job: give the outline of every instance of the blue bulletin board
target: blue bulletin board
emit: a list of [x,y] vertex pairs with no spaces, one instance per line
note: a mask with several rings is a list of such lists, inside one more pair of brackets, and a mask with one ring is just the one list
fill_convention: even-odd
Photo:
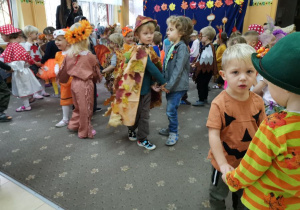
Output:
[[248,3],[248,0],[182,0],[143,0],[144,12],[144,16],[147,16],[157,20],[162,34],[165,35],[167,27],[166,22],[167,18],[172,15],[183,15],[195,20],[197,21],[193,28],[199,32],[202,28],[207,26],[210,24],[207,18],[208,15],[213,14],[215,15],[215,19],[211,22],[211,26],[215,28],[218,34],[218,30],[216,26],[224,25],[222,21],[225,16],[227,18],[227,22],[225,25],[225,30],[229,37],[234,27],[242,33],[244,19]]

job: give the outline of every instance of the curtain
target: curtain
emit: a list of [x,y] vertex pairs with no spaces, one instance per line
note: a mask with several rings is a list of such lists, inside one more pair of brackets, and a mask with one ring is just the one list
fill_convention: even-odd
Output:
[[143,1],[141,0],[129,0],[129,25],[133,27],[135,26],[136,17],[139,15],[143,15]]
[[59,0],[45,0],[44,2],[46,15],[47,25],[48,26],[54,26],[52,27],[56,28],[56,14],[57,6],[60,5],[61,1]]

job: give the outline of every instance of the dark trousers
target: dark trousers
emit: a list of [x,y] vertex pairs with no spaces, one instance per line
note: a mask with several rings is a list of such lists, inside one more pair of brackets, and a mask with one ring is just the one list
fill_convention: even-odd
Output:
[[7,86],[7,85],[3,79],[1,77],[0,80],[0,113],[4,112],[8,107],[8,106],[10,99],[10,91]]
[[149,121],[150,115],[149,117],[150,108],[151,96],[151,92],[149,92],[149,93],[145,95],[141,95],[140,98],[136,116],[135,124],[132,126],[130,126],[127,128],[133,131],[137,129],[135,128],[138,128],[137,135],[137,140],[143,141],[148,138],[147,137],[149,134]]
[[213,74],[212,70],[211,72],[204,72],[206,73],[200,72],[196,80],[197,87],[199,100],[202,101],[207,100],[208,94],[208,85],[210,81]]

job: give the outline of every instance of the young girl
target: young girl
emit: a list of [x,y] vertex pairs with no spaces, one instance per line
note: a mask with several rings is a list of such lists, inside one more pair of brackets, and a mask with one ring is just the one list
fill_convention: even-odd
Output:
[[[55,125],[57,127],[63,127],[68,125],[69,119],[70,105],[74,104],[73,103],[72,99],[71,86],[72,78],[71,76],[67,82],[68,83],[60,83],[60,93],[61,91],[60,97],[61,95],[60,105],[62,106],[63,118],[60,122]],[[67,29],[62,29],[54,31],[53,35],[55,39],[55,43],[56,45],[61,51],[57,52],[55,58],[56,62],[55,69],[55,74],[57,75],[59,71],[59,69],[67,53],[67,51],[70,47],[70,45],[66,40],[64,36],[67,31]]]
[[244,157],[237,168],[221,176],[232,192],[244,188],[243,195],[241,199],[242,203],[249,209],[254,210],[292,210],[299,209],[300,205],[300,105],[300,85],[299,81],[300,51],[300,32],[295,32],[283,38],[262,58],[258,58],[256,53],[252,55],[252,62],[257,71],[267,80],[268,85],[271,95],[279,105],[286,107],[284,111],[270,115],[260,124],[259,128],[251,142],[247,151]]
[[105,85],[108,90],[112,95],[113,93],[113,88],[115,76],[113,73],[114,70],[118,64],[117,63],[117,55],[119,55],[123,44],[123,39],[122,35],[118,33],[114,33],[109,36],[109,48],[111,52],[111,54],[107,56],[107,65],[102,67],[105,68],[101,71],[105,76],[106,81]]
[[[225,50],[226,50],[227,34],[226,32],[219,31],[221,32],[217,34],[216,39],[217,43],[219,46],[216,51],[216,57],[218,72],[221,70],[222,70],[222,56]],[[217,81],[217,85],[212,86],[214,87],[212,88],[217,89],[221,88],[224,83],[224,81],[220,75],[218,75]]]
[[[26,35],[27,39],[27,40],[24,47],[25,49],[31,56],[36,62],[40,62],[42,58],[42,56],[39,50],[39,48],[38,44],[34,43],[35,40],[37,40],[38,29],[36,27],[29,25],[24,28],[24,34]],[[37,99],[43,99],[43,96],[47,97],[50,96],[49,94],[45,92],[45,84],[44,80],[40,79],[37,80],[40,82],[42,89],[41,93],[42,95],[37,94],[39,93],[35,93],[33,97]],[[29,68],[35,73],[33,74],[37,74],[38,72],[38,66],[34,65],[33,65]]]
[[123,45],[124,53],[130,50],[135,43],[134,40],[134,36],[133,31],[132,29],[128,27],[124,27],[123,29],[122,27],[122,34],[124,38],[124,43]]
[[72,75],[71,90],[73,99],[73,103],[75,107],[68,125],[68,129],[72,131],[78,131],[78,138],[93,138],[96,133],[91,124],[91,120],[93,113],[94,93],[94,83],[100,81],[101,77],[97,57],[88,51],[89,41],[89,36],[92,32],[92,28],[87,20],[83,20],[78,23],[73,24],[69,31],[65,35],[67,42],[71,44],[71,46],[61,66],[61,68],[57,76],[61,83],[66,83]]
[[52,84],[54,91],[54,97],[59,97],[58,86],[56,82],[56,75],[54,71],[55,61],[55,55],[59,50],[55,44],[53,33],[55,30],[55,28],[51,27],[46,27],[43,32],[48,42],[46,46],[46,50],[44,56],[42,57],[41,64],[45,64],[44,65],[41,71],[39,71],[38,76],[42,79],[46,80],[49,79],[52,83]]
[[29,97],[35,93],[41,90],[41,86],[29,68],[27,67],[28,63],[32,65],[36,63],[20,44],[18,42],[18,38],[21,31],[10,24],[8,24],[0,27],[0,31],[2,39],[6,42],[8,42],[7,46],[5,50],[1,55],[1,60],[11,66],[12,70],[14,71],[12,75],[12,95],[19,97],[23,100],[23,106],[16,109],[16,112],[29,111],[31,110],[31,106],[29,104]]
[[167,19],[168,30],[167,31],[168,38],[173,44],[167,50],[166,56],[163,68],[164,76],[168,84],[164,87],[168,90],[166,95],[167,103],[166,114],[169,120],[169,124],[168,128],[162,129],[159,132],[159,134],[169,136],[165,144],[169,146],[177,144],[178,139],[178,122],[177,111],[180,101],[183,96],[187,91],[189,87],[189,76],[190,66],[189,51],[187,45],[189,41],[189,38],[193,31],[193,25],[191,19],[187,17],[181,16],[172,16]]

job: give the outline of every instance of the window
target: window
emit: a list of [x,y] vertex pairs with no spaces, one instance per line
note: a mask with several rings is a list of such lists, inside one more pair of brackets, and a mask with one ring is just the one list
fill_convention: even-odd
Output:
[[12,22],[10,10],[10,5],[8,0],[0,0],[0,25],[11,24]]

